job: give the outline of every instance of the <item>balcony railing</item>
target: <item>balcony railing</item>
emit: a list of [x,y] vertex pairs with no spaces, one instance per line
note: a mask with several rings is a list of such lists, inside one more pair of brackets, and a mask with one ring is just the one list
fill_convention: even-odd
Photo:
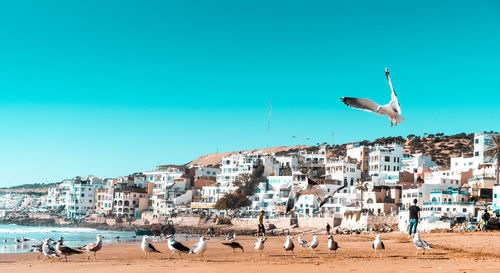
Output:
[[422,204],[427,205],[474,205],[474,202],[425,202]]

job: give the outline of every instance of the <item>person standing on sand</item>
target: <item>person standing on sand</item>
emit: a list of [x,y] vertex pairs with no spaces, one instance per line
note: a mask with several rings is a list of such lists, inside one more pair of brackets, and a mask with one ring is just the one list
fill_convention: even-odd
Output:
[[326,231],[329,236],[330,234],[330,230],[331,228],[328,222],[326,226]]
[[265,212],[262,210],[258,218],[258,229],[257,236],[259,236],[262,232],[262,236],[265,236],[265,229],[263,221]]
[[417,205],[418,200],[416,199],[413,200],[414,205],[410,206],[409,209],[409,237],[407,238],[411,238],[412,232],[413,229],[413,233],[414,235],[417,231],[417,228],[420,216],[420,209]]
[[485,208],[483,215],[482,213],[482,217],[481,217],[483,221],[482,231],[485,232],[487,231],[487,227],[489,219],[490,219],[490,215],[486,209]]

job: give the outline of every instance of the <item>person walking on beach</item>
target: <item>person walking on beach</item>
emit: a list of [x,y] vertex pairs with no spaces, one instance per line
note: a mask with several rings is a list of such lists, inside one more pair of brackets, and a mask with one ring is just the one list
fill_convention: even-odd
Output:
[[420,217],[420,209],[417,205],[418,200],[416,199],[413,200],[414,205],[410,206],[409,209],[409,237],[407,238],[411,238],[413,232],[414,235],[417,231],[418,222]]
[[326,231],[329,236],[330,234],[330,230],[331,228],[328,222],[326,226]]
[[483,221],[482,231],[485,232],[487,231],[487,227],[489,219],[490,219],[490,215],[486,209],[485,208],[483,215],[482,213],[482,217],[481,217]]
[[263,221],[265,212],[262,210],[258,218],[258,229],[257,236],[260,236],[261,232],[263,237],[264,235],[265,237],[265,229]]

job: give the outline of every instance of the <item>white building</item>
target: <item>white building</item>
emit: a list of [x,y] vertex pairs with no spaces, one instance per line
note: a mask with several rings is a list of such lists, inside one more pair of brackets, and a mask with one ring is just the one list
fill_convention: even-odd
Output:
[[406,171],[412,173],[416,173],[420,171],[418,170],[429,170],[429,169],[437,167],[437,165],[434,161],[433,162],[431,157],[423,155],[424,154],[420,153],[418,154],[414,154],[410,157],[405,157],[401,159],[401,163],[402,163],[401,169],[402,171]]
[[493,210],[495,210],[500,209],[500,185],[495,185],[493,188],[493,195],[492,202]]
[[221,167],[221,172],[217,176],[217,184],[226,187],[230,187],[235,180],[238,175],[246,173],[250,174],[260,166],[262,165],[264,167],[264,171],[263,176],[274,175],[278,174],[279,170],[279,163],[272,156],[266,155],[255,154],[245,153],[240,153],[227,157],[223,157]]
[[79,218],[87,216],[94,213],[96,205],[95,204],[96,199],[95,198],[96,188],[104,188],[105,185],[102,179],[95,177],[91,177],[82,180],[78,179],[71,180],[69,184],[69,188],[66,193],[65,198],[66,198],[65,202],[66,216],[70,218]]
[[484,154],[488,146],[488,145],[492,143],[490,136],[492,134],[488,133],[478,133],[474,134],[474,157],[479,164],[487,163],[491,163],[492,162],[492,158],[485,158]]
[[409,206],[413,205],[413,199],[417,199],[419,206],[422,206],[423,202],[430,202],[431,198],[430,197],[430,193],[437,190],[446,189],[449,185],[433,184],[423,184],[418,187],[413,187],[406,189],[402,189],[402,197],[401,201],[402,205],[407,210]]
[[361,177],[361,171],[358,167],[356,160],[340,157],[342,158],[330,160],[332,159],[328,159],[326,163],[325,178],[328,179],[341,181],[342,185],[347,185],[347,187],[340,191],[343,193],[354,193],[356,185],[360,181]]
[[448,217],[462,217],[469,218],[473,217],[475,213],[474,202],[470,202],[470,197],[469,193],[458,188],[448,188],[450,189],[432,191],[430,194],[431,201],[423,203],[421,214],[422,218],[426,218],[430,220],[436,220],[443,216]]
[[381,173],[386,172],[391,172],[400,171],[401,167],[401,161],[403,157],[403,146],[399,144],[392,144],[390,145],[378,145],[370,147],[369,158],[369,175],[371,176],[376,175],[380,176]]

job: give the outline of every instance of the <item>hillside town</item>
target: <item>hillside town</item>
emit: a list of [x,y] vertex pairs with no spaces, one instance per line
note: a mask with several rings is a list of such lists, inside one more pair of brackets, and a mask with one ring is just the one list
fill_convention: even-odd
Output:
[[[411,153],[411,149],[399,142],[374,144],[352,143],[346,145],[342,155],[331,157],[326,144],[310,147],[273,153],[251,152],[238,152],[225,156],[215,165],[199,165],[194,162],[183,166],[171,165],[159,165],[154,169],[115,178],[77,177],[57,183],[44,194],[7,193],[0,197],[0,219],[23,215],[36,218],[55,217],[67,222],[78,223],[98,219],[139,224],[153,223],[185,215],[223,219],[254,219],[263,210],[268,221],[293,218],[302,219],[325,219],[344,229],[365,229],[373,226],[374,221],[381,223],[377,227],[396,227],[406,231],[408,224],[408,208],[416,198],[421,211],[421,229],[429,231],[435,229],[472,229],[486,210],[494,219],[500,212],[500,186],[498,182],[498,159],[487,155],[486,151],[491,143],[492,133],[477,133],[473,135],[472,156],[449,157],[448,166],[439,165],[429,156],[422,153]],[[285,209],[292,187],[305,187],[309,178],[314,179],[325,192],[334,192],[340,187],[345,186],[322,206],[311,195],[300,195],[291,216]],[[226,200],[230,196],[237,198],[236,203]]]

